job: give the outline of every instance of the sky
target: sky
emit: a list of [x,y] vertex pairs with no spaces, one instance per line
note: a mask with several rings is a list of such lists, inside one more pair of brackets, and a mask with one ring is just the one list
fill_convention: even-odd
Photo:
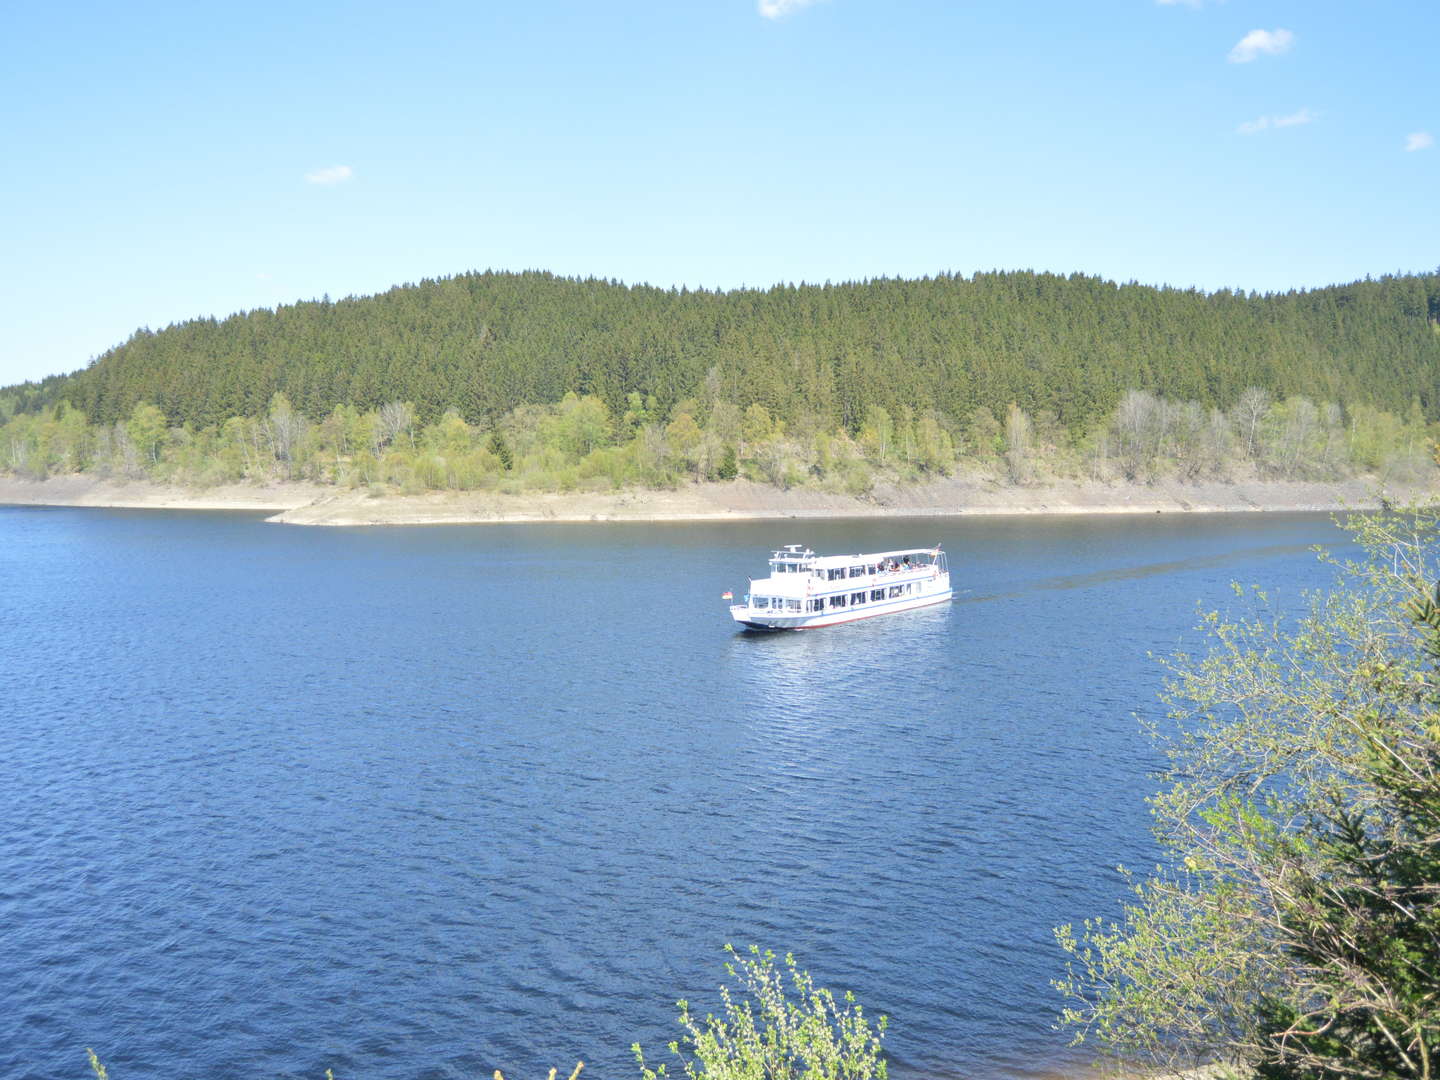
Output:
[[0,103],[0,385],[80,368],[139,329],[319,297],[375,294],[396,284],[475,270],[540,270],[658,285],[721,288],[1026,268],[1187,287],[1283,291],[1440,266],[1440,2],[1418,0],[551,0],[205,4],[160,2],[25,4],[4,5]]

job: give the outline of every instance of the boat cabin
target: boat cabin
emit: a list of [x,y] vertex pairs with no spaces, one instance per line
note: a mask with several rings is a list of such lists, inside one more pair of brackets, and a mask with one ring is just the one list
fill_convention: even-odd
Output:
[[731,607],[733,618],[753,628],[801,628],[896,611],[950,599],[951,594],[945,553],[939,549],[909,549],[867,554],[820,556],[800,545],[788,545],[773,552],[769,562],[770,576],[752,582],[743,602]]
[[770,561],[771,575],[810,573],[816,557],[814,552],[799,545],[790,545],[773,553]]

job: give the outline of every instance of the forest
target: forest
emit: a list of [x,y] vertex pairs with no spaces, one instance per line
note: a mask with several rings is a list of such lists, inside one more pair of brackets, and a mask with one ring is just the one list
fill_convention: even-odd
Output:
[[82,470],[202,484],[281,477],[402,489],[596,489],[744,476],[778,485],[813,484],[862,495],[880,478],[914,480],[977,467],[1019,485],[1050,477],[1227,479],[1236,475],[1317,479],[1370,471],[1417,478],[1427,470],[1440,416],[1440,274],[1391,276],[1322,289],[1263,295],[1121,285],[1088,276],[1014,272],[719,291],[657,288],[533,273],[484,272],[424,281],[371,297],[313,301],[140,331],[80,371],[0,390],[0,469],[29,477]]

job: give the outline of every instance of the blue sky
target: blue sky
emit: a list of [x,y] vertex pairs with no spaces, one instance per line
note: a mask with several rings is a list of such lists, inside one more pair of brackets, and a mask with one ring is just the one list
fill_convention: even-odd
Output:
[[1109,0],[683,0],[562,0],[316,4],[258,2],[226,7],[145,3],[7,6],[0,84],[4,155],[0,178],[0,385],[80,367],[139,328],[321,296],[375,293],[396,283],[477,269],[539,269],[657,284],[720,287],[1029,267],[1191,287],[1283,290],[1440,266],[1440,5],[1430,0]]

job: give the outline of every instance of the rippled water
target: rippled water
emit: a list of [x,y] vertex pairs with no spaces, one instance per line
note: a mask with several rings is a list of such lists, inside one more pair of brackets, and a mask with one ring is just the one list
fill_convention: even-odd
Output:
[[[536,1076],[584,1057],[589,1077],[633,1077],[632,1040],[663,1058],[678,996],[712,1008],[724,941],[792,949],[820,981],[890,1015],[893,1076],[993,1077],[1051,1072],[1079,1061],[1053,1030],[1054,924],[1113,909],[1123,892],[1112,866],[1151,858],[1144,806],[1155,758],[1131,714],[1152,709],[1160,673],[1145,654],[1173,650],[1195,622],[1196,604],[1224,605],[1230,580],[1263,581],[1289,595],[1328,578],[1305,548],[1339,538],[1325,517],[1281,516],[336,530],[276,527],[247,516],[0,508],[0,1076],[83,1076],[85,1046],[95,1047],[115,1077],[425,1077]],[[958,600],[949,606],[797,635],[737,635],[718,596],[762,571],[768,548],[793,541],[830,551],[882,550],[940,541],[949,551]]]

